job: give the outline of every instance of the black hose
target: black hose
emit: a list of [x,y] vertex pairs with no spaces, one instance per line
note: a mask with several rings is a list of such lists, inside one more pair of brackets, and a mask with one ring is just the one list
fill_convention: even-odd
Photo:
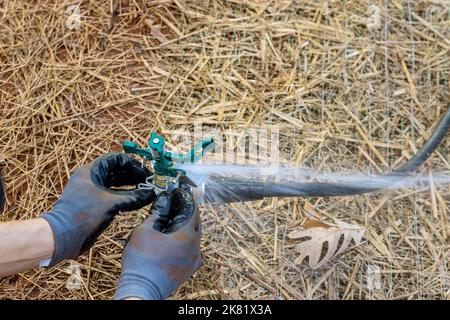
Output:
[[[356,195],[376,191],[386,187],[376,183],[371,186],[362,187],[343,183],[280,183],[264,182],[256,180],[229,179],[225,177],[215,176],[210,176],[203,187],[203,201],[207,203],[223,203],[258,200],[268,197],[320,197],[343,196]],[[413,157],[393,172],[377,178],[393,178],[386,181],[394,183],[400,179],[410,176],[415,171],[422,165],[435,150],[445,137],[450,127],[450,107],[449,107],[432,134],[430,138]]]
[[433,133],[430,138],[414,156],[409,160],[398,168],[394,173],[411,173],[418,169],[418,167],[422,165],[435,150],[445,137],[450,128],[450,108],[449,106],[446,112],[435,129]]

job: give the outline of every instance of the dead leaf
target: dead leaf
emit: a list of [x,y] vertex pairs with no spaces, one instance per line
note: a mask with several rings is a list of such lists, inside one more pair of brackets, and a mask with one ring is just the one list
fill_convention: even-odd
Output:
[[[356,245],[359,245],[366,230],[365,228],[359,226],[346,223],[342,221],[335,221],[335,224],[326,224],[320,221],[307,220],[302,229],[291,232],[288,236],[291,239],[295,239],[308,238],[296,246],[296,252],[301,253],[294,263],[301,264],[306,257],[309,257],[309,267],[313,269],[317,269],[321,267],[329,261],[344,252],[348,247],[352,239]],[[325,256],[321,258],[322,249],[326,242],[328,245]],[[343,235],[343,240],[340,246],[338,247],[340,239]]]
[[327,229],[332,227],[332,226],[323,222],[316,220],[307,219],[303,224],[302,227],[304,229],[318,228],[321,227]]

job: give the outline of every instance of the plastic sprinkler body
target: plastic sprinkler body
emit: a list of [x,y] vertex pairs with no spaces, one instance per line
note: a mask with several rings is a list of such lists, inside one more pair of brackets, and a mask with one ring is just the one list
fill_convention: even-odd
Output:
[[[186,172],[173,166],[176,162],[177,164],[190,163],[194,163],[201,159],[206,151],[210,150],[214,145],[213,139],[207,139],[203,140],[187,153],[185,154],[172,153],[165,150],[165,139],[153,131],[148,141],[148,148],[139,148],[136,143],[129,141],[125,141],[123,144],[123,148],[126,153],[130,153],[142,156],[144,161],[148,159],[152,160],[154,175],[151,177],[152,181],[148,181],[144,184],[138,186],[142,188],[149,188],[154,187],[156,193],[159,193],[170,188],[171,184],[177,184],[180,177],[185,177]],[[186,178],[186,182],[194,186],[192,182]]]
[[165,140],[162,136],[157,135],[156,133],[152,132],[150,138],[148,142],[150,151],[152,155],[153,159],[153,167],[155,175],[154,176],[154,183],[158,188],[163,189],[167,188],[168,176],[165,175],[169,174],[169,169],[173,163],[165,158],[165,152],[164,148]]

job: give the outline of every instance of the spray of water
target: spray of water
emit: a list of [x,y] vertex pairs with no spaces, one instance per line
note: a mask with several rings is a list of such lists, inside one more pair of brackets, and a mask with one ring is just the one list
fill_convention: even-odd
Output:
[[405,174],[373,175],[365,173],[355,172],[332,172],[316,171],[310,168],[302,167],[271,167],[219,164],[183,164],[176,167],[186,170],[188,177],[197,184],[201,184],[212,176],[219,176],[236,179],[254,179],[262,181],[276,182],[305,183],[315,182],[322,183],[341,183],[348,186],[366,188],[398,189],[411,188],[427,185],[431,183],[438,187],[450,184],[450,172],[434,172],[431,174]]

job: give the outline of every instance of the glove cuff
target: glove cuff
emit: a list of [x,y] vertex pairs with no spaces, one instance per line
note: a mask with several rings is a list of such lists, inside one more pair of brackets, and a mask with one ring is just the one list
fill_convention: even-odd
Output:
[[128,298],[134,297],[139,298],[145,300],[161,300],[165,298],[158,289],[157,287],[152,281],[145,279],[140,276],[129,273],[121,275],[117,289],[114,299],[117,300],[122,300]]
[[75,258],[78,254],[79,248],[78,249],[74,247],[74,243],[77,243],[77,240],[70,236],[77,233],[73,229],[67,228],[64,224],[63,220],[59,216],[59,215],[53,212],[47,212],[39,217],[43,219],[48,222],[50,226],[53,233],[55,244],[55,250],[48,266],[50,267],[55,265],[61,261],[67,259]]

